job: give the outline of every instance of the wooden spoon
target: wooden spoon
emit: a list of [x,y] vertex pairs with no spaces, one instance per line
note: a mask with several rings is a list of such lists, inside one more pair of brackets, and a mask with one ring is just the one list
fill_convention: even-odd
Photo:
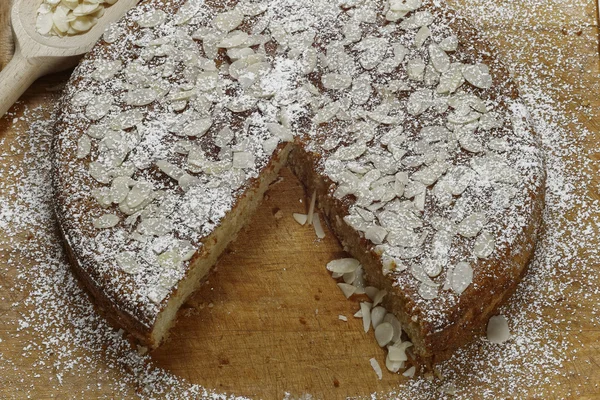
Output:
[[117,20],[139,1],[137,0],[119,0],[111,6],[106,8],[105,12],[94,27],[84,34],[60,37],[56,36],[43,36],[36,31],[36,22],[37,12],[42,0],[15,0],[11,14],[12,29],[15,42],[15,53],[11,61],[0,73],[0,118],[10,108],[36,79],[47,74],[64,70],[76,65],[82,55],[89,51],[102,35],[107,25]]

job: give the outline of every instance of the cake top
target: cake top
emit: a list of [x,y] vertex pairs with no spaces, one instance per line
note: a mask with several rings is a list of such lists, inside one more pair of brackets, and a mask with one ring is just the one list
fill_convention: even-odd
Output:
[[497,274],[485,262],[503,255],[528,223],[534,189],[541,184],[543,166],[538,146],[526,122],[526,113],[505,70],[488,52],[452,12],[417,0],[368,1],[280,0],[261,3],[242,2],[225,7],[198,1],[146,1],[108,29],[103,40],[77,68],[66,93],[60,123],[58,171],[69,177],[66,183],[65,236],[92,274],[119,304],[151,326],[165,300],[187,272],[189,260],[234,204],[249,182],[257,178],[280,143],[297,140],[321,158],[320,172],[333,181],[332,195],[348,204],[349,215],[343,219],[373,244],[373,251],[381,257],[384,270],[403,290],[416,292],[415,300],[426,313],[422,316],[438,328],[449,322],[447,313],[477,278]]

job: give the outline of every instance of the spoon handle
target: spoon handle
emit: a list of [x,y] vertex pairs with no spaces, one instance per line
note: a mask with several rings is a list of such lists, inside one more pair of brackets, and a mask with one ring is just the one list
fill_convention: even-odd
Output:
[[4,115],[34,81],[43,74],[45,68],[41,60],[25,58],[18,49],[11,60],[0,73],[0,118]]

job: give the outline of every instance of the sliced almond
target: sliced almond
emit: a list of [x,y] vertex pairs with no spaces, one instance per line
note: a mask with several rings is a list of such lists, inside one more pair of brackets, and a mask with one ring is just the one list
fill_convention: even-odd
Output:
[[492,343],[500,344],[510,339],[511,336],[506,317],[502,315],[497,315],[490,318],[487,327],[487,339]]
[[337,272],[342,274],[355,271],[360,265],[359,261],[355,259],[351,258],[344,258],[342,259],[334,260],[329,262],[326,267],[328,271],[333,272]]
[[375,329],[375,337],[380,347],[383,347],[390,343],[392,339],[394,334],[394,330],[391,324],[386,322],[381,322]]
[[293,213],[293,217],[297,223],[298,222],[301,225],[305,225],[307,221],[307,214]]
[[372,303],[362,302],[360,303],[363,322],[363,328],[365,333],[367,333],[368,332],[371,325],[371,313]]
[[344,283],[338,283],[337,285],[343,293],[346,298],[348,298],[352,296],[355,293],[356,289],[357,288],[352,285]]

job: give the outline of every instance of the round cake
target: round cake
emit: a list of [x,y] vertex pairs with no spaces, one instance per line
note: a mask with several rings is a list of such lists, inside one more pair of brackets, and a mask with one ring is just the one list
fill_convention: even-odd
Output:
[[542,153],[515,85],[505,67],[469,24],[448,8],[419,0],[306,0],[240,1],[146,0],[113,25],[74,71],[65,91],[56,126],[54,176],[56,213],[74,269],[104,314],[152,349],[162,344],[178,310],[253,213],[281,168],[287,164],[315,198],[334,233],[350,254],[362,263],[369,283],[388,292],[383,305],[397,316],[413,344],[416,357],[427,362],[441,361],[483,329],[499,305],[515,290],[533,253],[542,213],[545,176]]

